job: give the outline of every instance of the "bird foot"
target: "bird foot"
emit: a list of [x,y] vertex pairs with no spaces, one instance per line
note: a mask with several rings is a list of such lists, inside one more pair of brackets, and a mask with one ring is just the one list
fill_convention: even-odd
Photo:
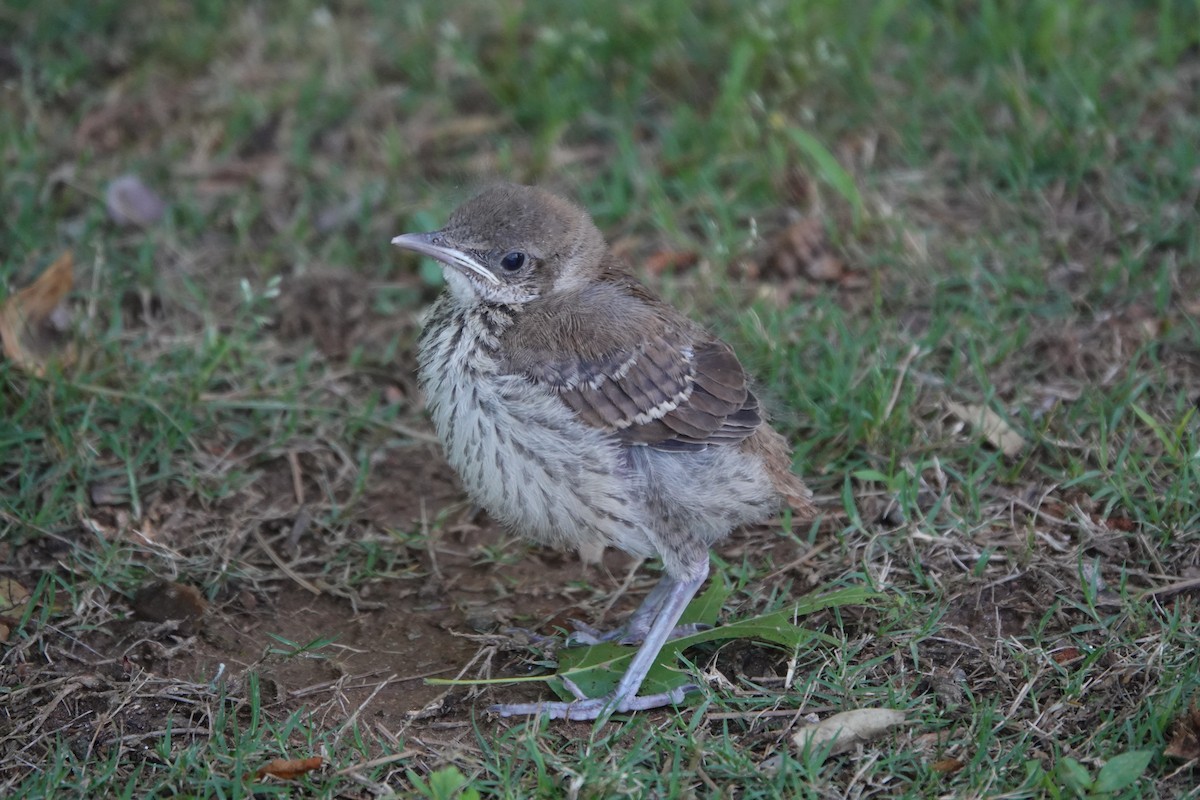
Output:
[[552,646],[557,641],[557,637],[541,634],[527,628],[512,626],[506,626],[499,632],[514,639],[523,644],[531,644],[542,647]]
[[[615,643],[623,645],[640,645],[645,639],[649,626],[622,626],[610,631],[603,632],[583,622],[574,619],[570,620],[574,630],[566,639],[567,646],[588,646],[606,643]],[[712,626],[702,623],[690,623],[676,626],[669,634],[668,641],[680,638],[711,629]]]
[[562,719],[578,721],[588,721],[612,714],[652,709],[681,704],[687,693],[698,688],[690,684],[669,691],[648,695],[632,695],[619,697],[615,693],[596,698],[588,698],[577,685],[568,678],[560,678],[568,689],[577,699],[573,701],[540,702],[492,705],[489,710],[503,717],[540,715],[553,719]]

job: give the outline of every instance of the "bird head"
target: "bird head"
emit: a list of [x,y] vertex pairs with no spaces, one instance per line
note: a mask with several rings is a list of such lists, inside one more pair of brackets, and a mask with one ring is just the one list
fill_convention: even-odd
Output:
[[394,245],[432,258],[442,263],[450,289],[462,302],[490,302],[515,305],[580,288],[599,272],[608,247],[586,210],[544,189],[512,184],[501,184],[486,189],[455,209],[444,228],[434,232],[402,234],[391,241]]

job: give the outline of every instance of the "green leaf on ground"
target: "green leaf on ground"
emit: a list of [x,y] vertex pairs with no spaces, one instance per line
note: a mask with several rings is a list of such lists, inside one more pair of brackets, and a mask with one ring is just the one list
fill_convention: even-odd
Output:
[[1154,754],[1153,750],[1136,750],[1123,753],[1114,757],[1105,763],[1097,775],[1094,786],[1094,790],[1099,793],[1112,793],[1133,785],[1140,778],[1147,768]]
[[[878,594],[862,587],[851,587],[822,594],[810,594],[799,600],[790,608],[690,634],[668,642],[648,674],[642,693],[656,693],[680,687],[690,682],[689,675],[678,668],[681,655],[687,648],[708,642],[740,639],[766,641],[785,647],[800,647],[815,640],[836,644],[837,640],[829,635],[798,626],[797,619],[827,608],[869,603]],[[550,681],[552,689],[566,701],[574,698],[561,679],[566,676],[588,696],[600,696],[613,690],[637,651],[637,646],[606,643],[560,650],[558,672]],[[713,586],[690,604],[683,617],[684,621],[714,623],[719,605],[714,605],[718,596],[722,599],[727,592],[722,583],[714,581]]]

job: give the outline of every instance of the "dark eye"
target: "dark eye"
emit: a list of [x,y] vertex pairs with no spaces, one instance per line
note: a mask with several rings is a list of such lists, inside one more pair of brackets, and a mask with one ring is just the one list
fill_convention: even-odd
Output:
[[527,258],[525,253],[518,251],[513,251],[504,255],[500,261],[500,265],[507,271],[516,271],[520,269],[525,265]]

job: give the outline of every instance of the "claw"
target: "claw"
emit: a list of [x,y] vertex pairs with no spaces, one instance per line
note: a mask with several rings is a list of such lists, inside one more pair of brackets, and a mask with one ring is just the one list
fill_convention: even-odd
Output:
[[579,620],[571,619],[569,621],[573,630],[566,638],[566,646],[589,646],[596,645],[609,640],[611,633],[607,634],[592,626]]
[[[695,685],[689,684],[669,691],[648,695],[633,696],[619,699],[612,695],[595,698],[580,697],[577,701],[506,704],[492,705],[489,710],[503,717],[539,715],[552,719],[563,719],[577,721],[591,721],[611,714],[646,710],[682,704],[688,692],[697,689]],[[572,694],[580,695],[579,688],[567,679],[563,678]]]
[[561,676],[561,680],[568,691],[578,700],[584,701],[589,699],[587,696],[577,684],[567,676]]

